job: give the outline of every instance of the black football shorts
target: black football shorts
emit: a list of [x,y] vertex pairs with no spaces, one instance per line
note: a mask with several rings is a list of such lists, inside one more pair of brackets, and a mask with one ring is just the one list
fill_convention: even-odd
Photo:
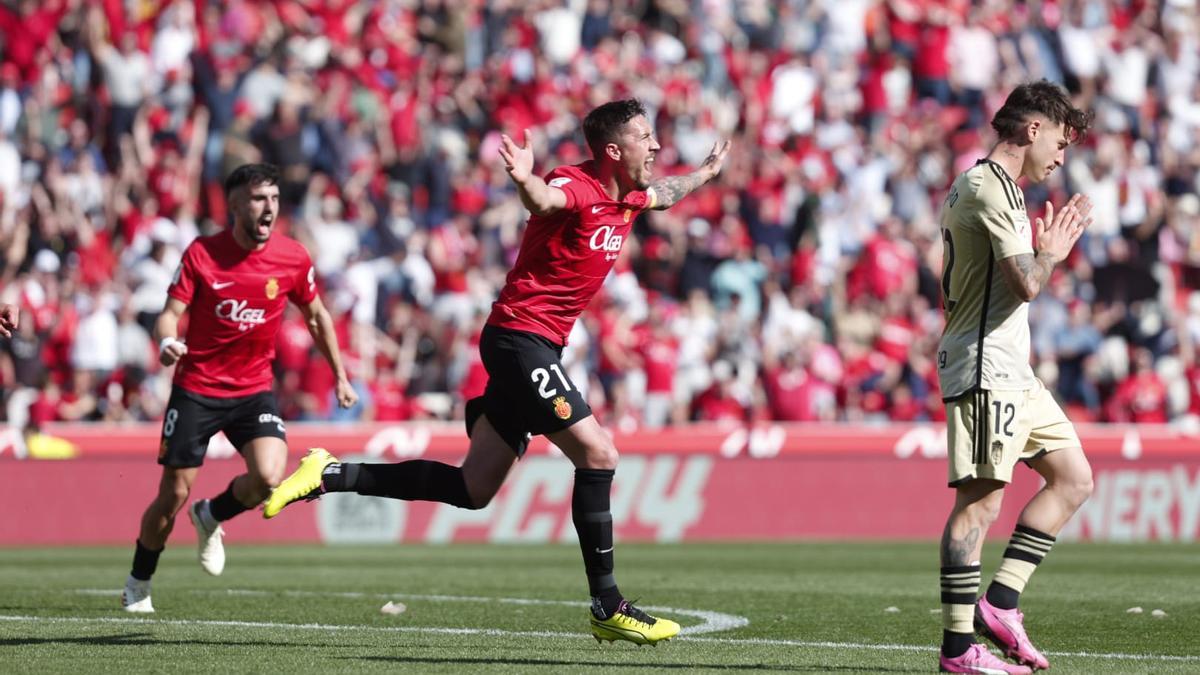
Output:
[[569,378],[561,362],[562,346],[534,333],[485,325],[480,338],[480,355],[490,378],[483,396],[467,401],[466,420],[469,434],[480,414],[485,414],[493,427],[518,456],[523,456],[531,435],[543,435],[563,430],[593,414],[580,390]]
[[286,441],[285,428],[273,393],[269,391],[239,397],[219,398],[204,396],[174,386],[164,416],[158,461],[161,465],[179,468],[198,467],[202,465],[209,441],[217,432],[222,431],[240,454],[245,445],[256,438],[273,437]]

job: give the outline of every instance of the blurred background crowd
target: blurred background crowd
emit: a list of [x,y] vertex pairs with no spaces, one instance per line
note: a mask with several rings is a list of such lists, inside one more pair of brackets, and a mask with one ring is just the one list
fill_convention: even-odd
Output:
[[718,138],[734,139],[723,176],[669,211],[643,214],[603,291],[575,329],[565,359],[603,422],[628,430],[694,420],[939,420],[943,415],[932,356],[941,330],[938,207],[950,182],[990,148],[989,118],[1014,84],[1041,77],[1062,83],[1097,115],[1097,128],[1047,184],[1024,186],[1032,217],[1078,190],[1095,201],[1095,223],[1031,309],[1035,369],[1077,421],[1194,422],[1200,407],[1200,14],[1192,0],[29,0],[0,2],[0,298],[22,308],[20,332],[0,346],[0,376],[7,422],[21,426],[55,420],[142,420],[159,418],[170,386],[149,333],[184,246],[227,222],[220,181],[241,162],[270,161],[283,169],[281,229],[309,246],[362,404],[347,412],[333,406],[333,380],[294,308],[279,335],[276,390],[288,420],[454,418],[487,381],[475,349],[478,332],[514,258],[526,216],[498,158],[498,134],[532,129],[540,171],[587,159],[578,121],[595,104],[632,95],[649,107],[661,144],[655,174],[679,173],[702,161]]

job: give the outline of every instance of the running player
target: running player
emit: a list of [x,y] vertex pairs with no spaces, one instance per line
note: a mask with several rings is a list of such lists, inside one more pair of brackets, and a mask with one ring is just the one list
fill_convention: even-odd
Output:
[[560,358],[573,324],[597,292],[623,248],[636,214],[646,209],[666,209],[720,173],[730,143],[718,143],[703,164],[693,173],[652,181],[653,162],[659,146],[641,103],[631,99],[603,104],[586,115],[582,128],[594,159],[551,171],[544,180],[533,173],[534,156],[527,132],[523,146],[504,135],[500,155],[524,205],[531,213],[517,259],[481,334],[480,353],[490,378],[483,396],[467,402],[466,412],[470,449],[460,467],[420,459],[396,464],[342,464],[322,450],[313,450],[271,496],[263,513],[269,519],[290,502],[340,490],[399,499],[437,501],[468,509],[484,508],[498,491],[514,462],[522,456],[532,434],[545,435],[576,465],[571,513],[580,542],[591,598],[591,630],[596,639],[651,644],[673,637],[680,629],[676,622],[651,616],[624,599],[615,580],[610,492],[618,456],[609,434],[595,420],[576,383],[570,380]]
[[[1058,212],[1047,202],[1045,217],[1036,220],[1036,252],[1021,189],[1015,180],[1042,181],[1063,164],[1066,147],[1083,136],[1091,124],[1091,114],[1073,107],[1065,91],[1045,80],[1016,87],[991,122],[1000,139],[991,152],[955,180],[942,208],[941,225],[944,239],[943,286],[946,323],[936,360],[948,419],[949,483],[957,497],[944,530],[940,556],[944,631],[939,663],[941,671],[967,673],[1025,673],[1050,666],[1026,635],[1017,601],[1030,577],[1052,546],[1057,534],[1092,492],[1091,470],[1072,424],[1031,369],[1028,305],[1046,286],[1055,266],[1066,257],[1090,221],[1091,202],[1077,194]],[[988,529],[999,513],[1004,490],[1020,460],[1044,477],[1046,484],[1024,507],[1000,566],[985,595],[977,599],[981,578],[981,548]],[[1007,664],[974,640],[977,629],[1021,665]]]
[[[160,341],[160,361],[165,367],[177,364],[172,391],[165,413],[158,462],[164,467],[157,495],[143,515],[130,574],[122,596],[122,605],[129,612],[152,612],[150,581],[178,512],[186,502],[211,437],[222,430],[245,460],[247,472],[234,478],[221,495],[193,503],[188,513],[197,533],[200,564],[207,573],[220,575],[225,563],[221,523],[261,503],[285,473],[287,448],[284,428],[272,390],[272,361],[277,333],[289,299],[302,309],[316,344],[336,375],[336,397],[341,407],[352,407],[358,399],[342,366],[333,323],[316,290],[314,267],[304,246],[283,235],[271,236],[279,205],[279,172],[273,165],[249,164],[234,169],[223,186],[233,219],[232,227],[215,235],[198,238],[186,250],[154,330]],[[178,324],[185,311],[189,316],[186,340],[179,337]]]

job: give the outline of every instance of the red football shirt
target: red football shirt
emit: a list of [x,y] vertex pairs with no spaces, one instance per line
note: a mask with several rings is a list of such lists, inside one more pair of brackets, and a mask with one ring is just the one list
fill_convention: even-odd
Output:
[[288,299],[299,305],[307,305],[316,297],[315,274],[309,254],[301,244],[281,234],[274,234],[262,250],[248,252],[236,243],[231,232],[227,230],[214,235],[197,238],[186,250],[168,295],[189,305],[189,321],[185,337],[188,352],[177,365],[174,384],[199,395],[218,397],[239,397],[272,389],[271,363],[275,352],[276,339]]
[[547,216],[530,216],[517,259],[487,321],[490,325],[536,333],[564,346],[575,321],[596,294],[620,253],[636,214],[650,206],[649,194],[643,191],[630,192],[622,201],[613,200],[606,194],[596,176],[592,161],[557,168],[545,176],[546,183],[563,191],[568,199],[565,208]]

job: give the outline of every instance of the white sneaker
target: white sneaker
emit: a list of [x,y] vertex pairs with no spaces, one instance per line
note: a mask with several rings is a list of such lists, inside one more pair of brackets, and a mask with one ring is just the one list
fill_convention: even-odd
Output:
[[123,610],[132,613],[155,613],[151,600],[151,580],[139,580],[129,575],[124,588],[121,600]]
[[207,525],[212,519],[209,509],[209,500],[200,500],[193,503],[189,510],[189,516],[196,530],[198,542],[198,555],[201,566],[210,575],[217,576],[222,573],[225,563],[225,554],[222,541],[223,535],[223,530],[219,524],[215,523],[211,529]]

